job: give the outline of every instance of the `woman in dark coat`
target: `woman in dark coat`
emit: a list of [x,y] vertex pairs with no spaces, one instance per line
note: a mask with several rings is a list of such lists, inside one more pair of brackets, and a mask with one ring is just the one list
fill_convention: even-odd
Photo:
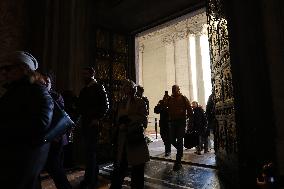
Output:
[[149,153],[147,145],[144,136],[143,130],[143,126],[147,120],[147,110],[145,102],[142,99],[135,96],[135,86],[133,82],[129,80],[125,80],[123,83],[122,91],[123,90],[125,94],[125,98],[119,104],[117,108],[117,120],[116,118],[118,132],[116,149],[117,151],[115,159],[113,175],[111,186],[110,189],[119,189],[122,187],[123,181],[125,177],[128,170],[128,166],[131,166],[131,188],[144,188],[144,170],[145,164],[149,159]]
[[196,152],[199,156],[201,153],[202,149],[204,149],[204,153],[207,153],[208,151],[208,139],[207,122],[206,115],[203,109],[198,104],[198,102],[194,101],[192,102],[193,114],[193,123],[194,131],[195,129],[198,133],[199,137],[199,143],[196,150]]
[[49,144],[42,144],[43,137],[48,129],[51,122],[53,111],[53,101],[45,86],[43,86],[37,83],[34,71],[37,69],[38,65],[34,57],[28,53],[20,51],[18,51],[8,55],[1,60],[0,65],[0,74],[3,74],[5,78],[5,86],[7,90],[0,100],[0,126],[1,132],[0,145],[1,151],[0,162],[2,162],[1,171],[4,174],[0,176],[0,183],[8,188],[15,189],[35,189],[38,185],[38,177],[45,163],[48,154]]
[[[71,189],[72,187],[70,183],[67,178],[65,170],[63,165],[64,155],[63,147],[68,144],[68,140],[65,132],[63,135],[53,140],[50,145],[50,148],[45,168],[53,180],[55,185],[57,189]],[[64,109],[64,102],[63,98],[60,93],[56,92],[52,87],[52,83],[51,76],[47,75],[43,75],[44,80],[48,90],[54,101],[63,109]]]

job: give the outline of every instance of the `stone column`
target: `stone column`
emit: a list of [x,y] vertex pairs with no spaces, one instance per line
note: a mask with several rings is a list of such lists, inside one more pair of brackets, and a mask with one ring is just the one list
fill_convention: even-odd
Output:
[[188,99],[189,97],[189,79],[188,74],[189,76],[189,72],[188,65],[189,67],[188,48],[188,38],[186,33],[183,33],[183,35],[179,33],[178,37],[175,42],[175,58],[176,80],[176,84],[180,86],[180,89],[183,95],[185,95]]
[[175,49],[173,41],[171,41],[165,45],[166,51],[166,67],[167,85],[167,89],[171,94],[171,87],[176,83],[176,79],[175,62],[175,56],[174,49]]
[[175,43],[173,37],[173,33],[175,32],[171,29],[173,28],[168,28],[168,29],[165,33],[162,39],[162,41],[165,47],[165,51],[166,73],[166,80],[167,89],[169,92],[170,95],[171,93],[171,87],[176,83],[176,79],[175,60]]
[[201,49],[200,40],[200,34],[196,34],[195,37],[196,56],[196,67],[197,91],[197,96],[199,104],[205,107],[206,103],[205,102],[205,92],[203,76],[202,59]]
[[173,42],[173,48],[174,62],[174,76],[175,76],[174,80],[174,84],[176,85],[178,84],[177,81],[178,83],[177,79],[178,81],[177,76],[177,53],[178,55],[176,44],[177,46],[175,39]]
[[[197,90],[198,91],[193,91],[193,87],[192,76],[190,75],[189,77],[191,82],[190,83],[190,93],[193,101],[193,95],[196,92],[197,94],[197,99],[194,99],[195,100],[199,101],[200,105],[205,105],[205,93],[203,77],[202,62],[201,52],[200,41],[200,37],[199,33],[201,33],[203,29],[203,25],[207,23],[207,17],[205,12],[196,15],[187,20],[187,25],[188,31],[190,34],[195,36],[195,49],[190,49],[195,52],[196,60],[196,74]],[[190,69],[189,73],[192,74],[191,62],[189,62],[189,69]],[[191,47],[188,47],[189,52],[190,50],[189,48]],[[194,35],[198,34],[197,35],[197,36]]]
[[192,64],[191,60],[190,51],[190,42],[189,38],[190,36],[189,34],[186,40],[187,40],[187,48],[188,64],[188,86],[189,94],[188,98],[190,102],[193,100],[193,89],[192,74],[192,68],[191,64]]
[[139,59],[138,63],[139,61],[138,70],[139,79],[138,81],[139,85],[142,85],[143,87],[143,60],[144,46],[143,44],[139,44]]

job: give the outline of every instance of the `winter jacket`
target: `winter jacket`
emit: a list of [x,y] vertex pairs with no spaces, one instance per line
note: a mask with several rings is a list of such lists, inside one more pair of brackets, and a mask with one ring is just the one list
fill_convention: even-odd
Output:
[[79,112],[82,117],[83,125],[82,125],[84,128],[89,126],[88,125],[95,119],[100,119],[104,117],[107,112],[109,108],[109,103],[106,91],[105,90],[104,86],[98,83],[94,80],[95,81],[92,81],[86,86],[81,90],[78,101],[78,108]]
[[197,108],[193,108],[193,126],[194,130],[198,131],[199,135],[206,135],[207,133],[207,122],[206,115],[204,111],[201,107],[195,107]]
[[[127,102],[121,102],[118,106],[116,124],[118,131],[117,142],[116,146],[117,148],[117,152],[116,161],[119,162],[123,159],[122,155],[127,154],[128,165],[138,165],[149,161],[149,154],[148,147],[144,138],[143,130],[143,126],[147,120],[147,110],[144,102],[141,98],[135,97]],[[125,149],[127,153],[122,153]]]
[[0,123],[1,135],[0,140],[1,154],[0,161],[3,162],[1,169],[5,175],[0,177],[0,182],[5,185],[5,182],[9,188],[18,189],[18,188],[25,189],[32,189],[32,187],[44,165],[48,154],[49,144],[42,144],[43,138],[50,125],[52,118],[54,104],[50,95],[46,88],[37,84],[30,82],[29,78],[25,77],[10,84],[7,88],[7,92],[0,98]]

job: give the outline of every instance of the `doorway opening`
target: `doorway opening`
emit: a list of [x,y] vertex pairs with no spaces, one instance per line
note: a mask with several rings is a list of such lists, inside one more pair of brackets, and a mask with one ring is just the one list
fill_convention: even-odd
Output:
[[[174,84],[179,85],[182,94],[188,98],[190,102],[195,101],[205,110],[208,98],[212,91],[209,47],[207,31],[207,18],[205,8],[188,14],[136,35],[135,43],[136,47],[136,80],[138,84],[144,87],[144,95],[149,99],[149,108],[148,127],[146,131],[148,137],[154,142],[149,145],[151,156],[160,158],[165,157],[163,143],[159,135],[159,114],[154,114],[154,108],[163,97],[166,90],[171,96],[171,88]],[[209,153],[194,157],[194,153],[195,149],[185,149],[185,154],[189,153],[190,157],[184,158],[184,161],[198,161],[192,163],[198,163],[215,166],[215,156],[213,148],[214,143],[212,133],[209,138]],[[171,156],[175,158],[175,152]]]

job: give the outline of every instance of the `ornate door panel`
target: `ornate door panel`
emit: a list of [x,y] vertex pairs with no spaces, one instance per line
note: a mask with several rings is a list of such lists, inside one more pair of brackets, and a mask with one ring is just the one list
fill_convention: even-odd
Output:
[[128,48],[126,36],[121,35],[112,33],[106,30],[97,29],[96,33],[95,56],[95,63],[94,65],[97,72],[97,78],[106,83],[112,83],[113,81],[117,81],[126,78],[126,67],[128,60]]
[[[93,65],[96,71],[96,77],[99,81],[103,83],[109,96],[110,100],[110,109],[112,109],[112,105],[116,103],[120,98],[120,94],[121,80],[126,79],[126,73],[128,62],[128,51],[127,36],[114,33],[110,31],[101,29],[97,29],[95,35],[94,58],[95,61]],[[99,161],[105,161],[110,160],[111,156],[110,152],[112,151],[111,148],[112,126],[113,126],[112,119],[111,110],[110,113],[106,119],[101,123],[99,130],[99,145],[101,146],[99,152]]]
[[217,121],[215,133],[215,146],[217,161],[220,170],[226,173],[225,176],[228,176],[233,183],[238,183],[238,145],[238,141],[235,118],[234,99],[233,92],[232,77],[229,48],[229,40],[226,17],[224,7],[224,0],[207,0],[207,16],[209,41],[210,47],[211,69],[212,88],[213,88],[215,104],[215,112]]

